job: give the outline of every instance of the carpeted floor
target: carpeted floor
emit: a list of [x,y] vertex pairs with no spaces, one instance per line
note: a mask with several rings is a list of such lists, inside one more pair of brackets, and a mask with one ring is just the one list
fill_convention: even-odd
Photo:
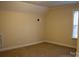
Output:
[[74,56],[70,55],[70,51],[75,51],[75,49],[66,47],[53,44],[47,43],[42,43],[38,44],[26,47],[20,48],[15,49],[3,52],[0,52],[0,56],[3,57],[72,57]]

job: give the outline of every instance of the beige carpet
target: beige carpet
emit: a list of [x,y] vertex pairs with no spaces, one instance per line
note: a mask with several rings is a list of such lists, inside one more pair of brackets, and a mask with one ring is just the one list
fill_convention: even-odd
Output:
[[3,52],[0,52],[0,56],[2,57],[2,56],[6,57],[4,56],[9,57],[71,57],[70,52],[71,51],[75,51],[75,49],[62,46],[52,44],[48,43],[41,43],[39,44],[38,44],[26,47],[20,48],[15,49]]

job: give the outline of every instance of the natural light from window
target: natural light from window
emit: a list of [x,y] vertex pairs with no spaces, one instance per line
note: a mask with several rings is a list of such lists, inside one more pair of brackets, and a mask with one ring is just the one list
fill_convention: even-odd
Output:
[[74,11],[73,16],[73,33],[72,38],[78,38],[78,11]]

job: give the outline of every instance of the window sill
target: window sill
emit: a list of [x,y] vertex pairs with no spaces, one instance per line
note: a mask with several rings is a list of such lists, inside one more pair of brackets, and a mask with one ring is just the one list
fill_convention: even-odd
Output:
[[79,38],[72,38],[73,40],[77,40]]

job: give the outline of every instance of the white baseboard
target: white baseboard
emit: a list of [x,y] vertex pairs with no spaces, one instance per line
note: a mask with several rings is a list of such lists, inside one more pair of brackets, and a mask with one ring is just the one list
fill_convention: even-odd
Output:
[[[28,43],[24,45],[20,45],[11,47],[5,48],[0,49],[0,51],[5,51],[14,49],[24,47],[33,45],[38,44],[44,42],[46,42],[59,45],[64,46],[70,47],[73,48],[77,48],[69,45],[56,42],[50,41],[46,40],[48,41],[41,41],[30,43]],[[79,56],[79,52],[77,55]]]
[[79,53],[76,53],[76,57],[79,57]]
[[65,44],[52,41],[45,40],[47,41],[44,42],[46,42],[59,45],[68,47],[75,48],[76,48],[76,47],[69,45]]
[[14,49],[24,47],[34,45],[40,43],[44,42],[43,41],[39,41],[37,42],[29,43],[24,45],[20,45],[11,47],[5,48],[0,49],[0,51],[5,51]]

